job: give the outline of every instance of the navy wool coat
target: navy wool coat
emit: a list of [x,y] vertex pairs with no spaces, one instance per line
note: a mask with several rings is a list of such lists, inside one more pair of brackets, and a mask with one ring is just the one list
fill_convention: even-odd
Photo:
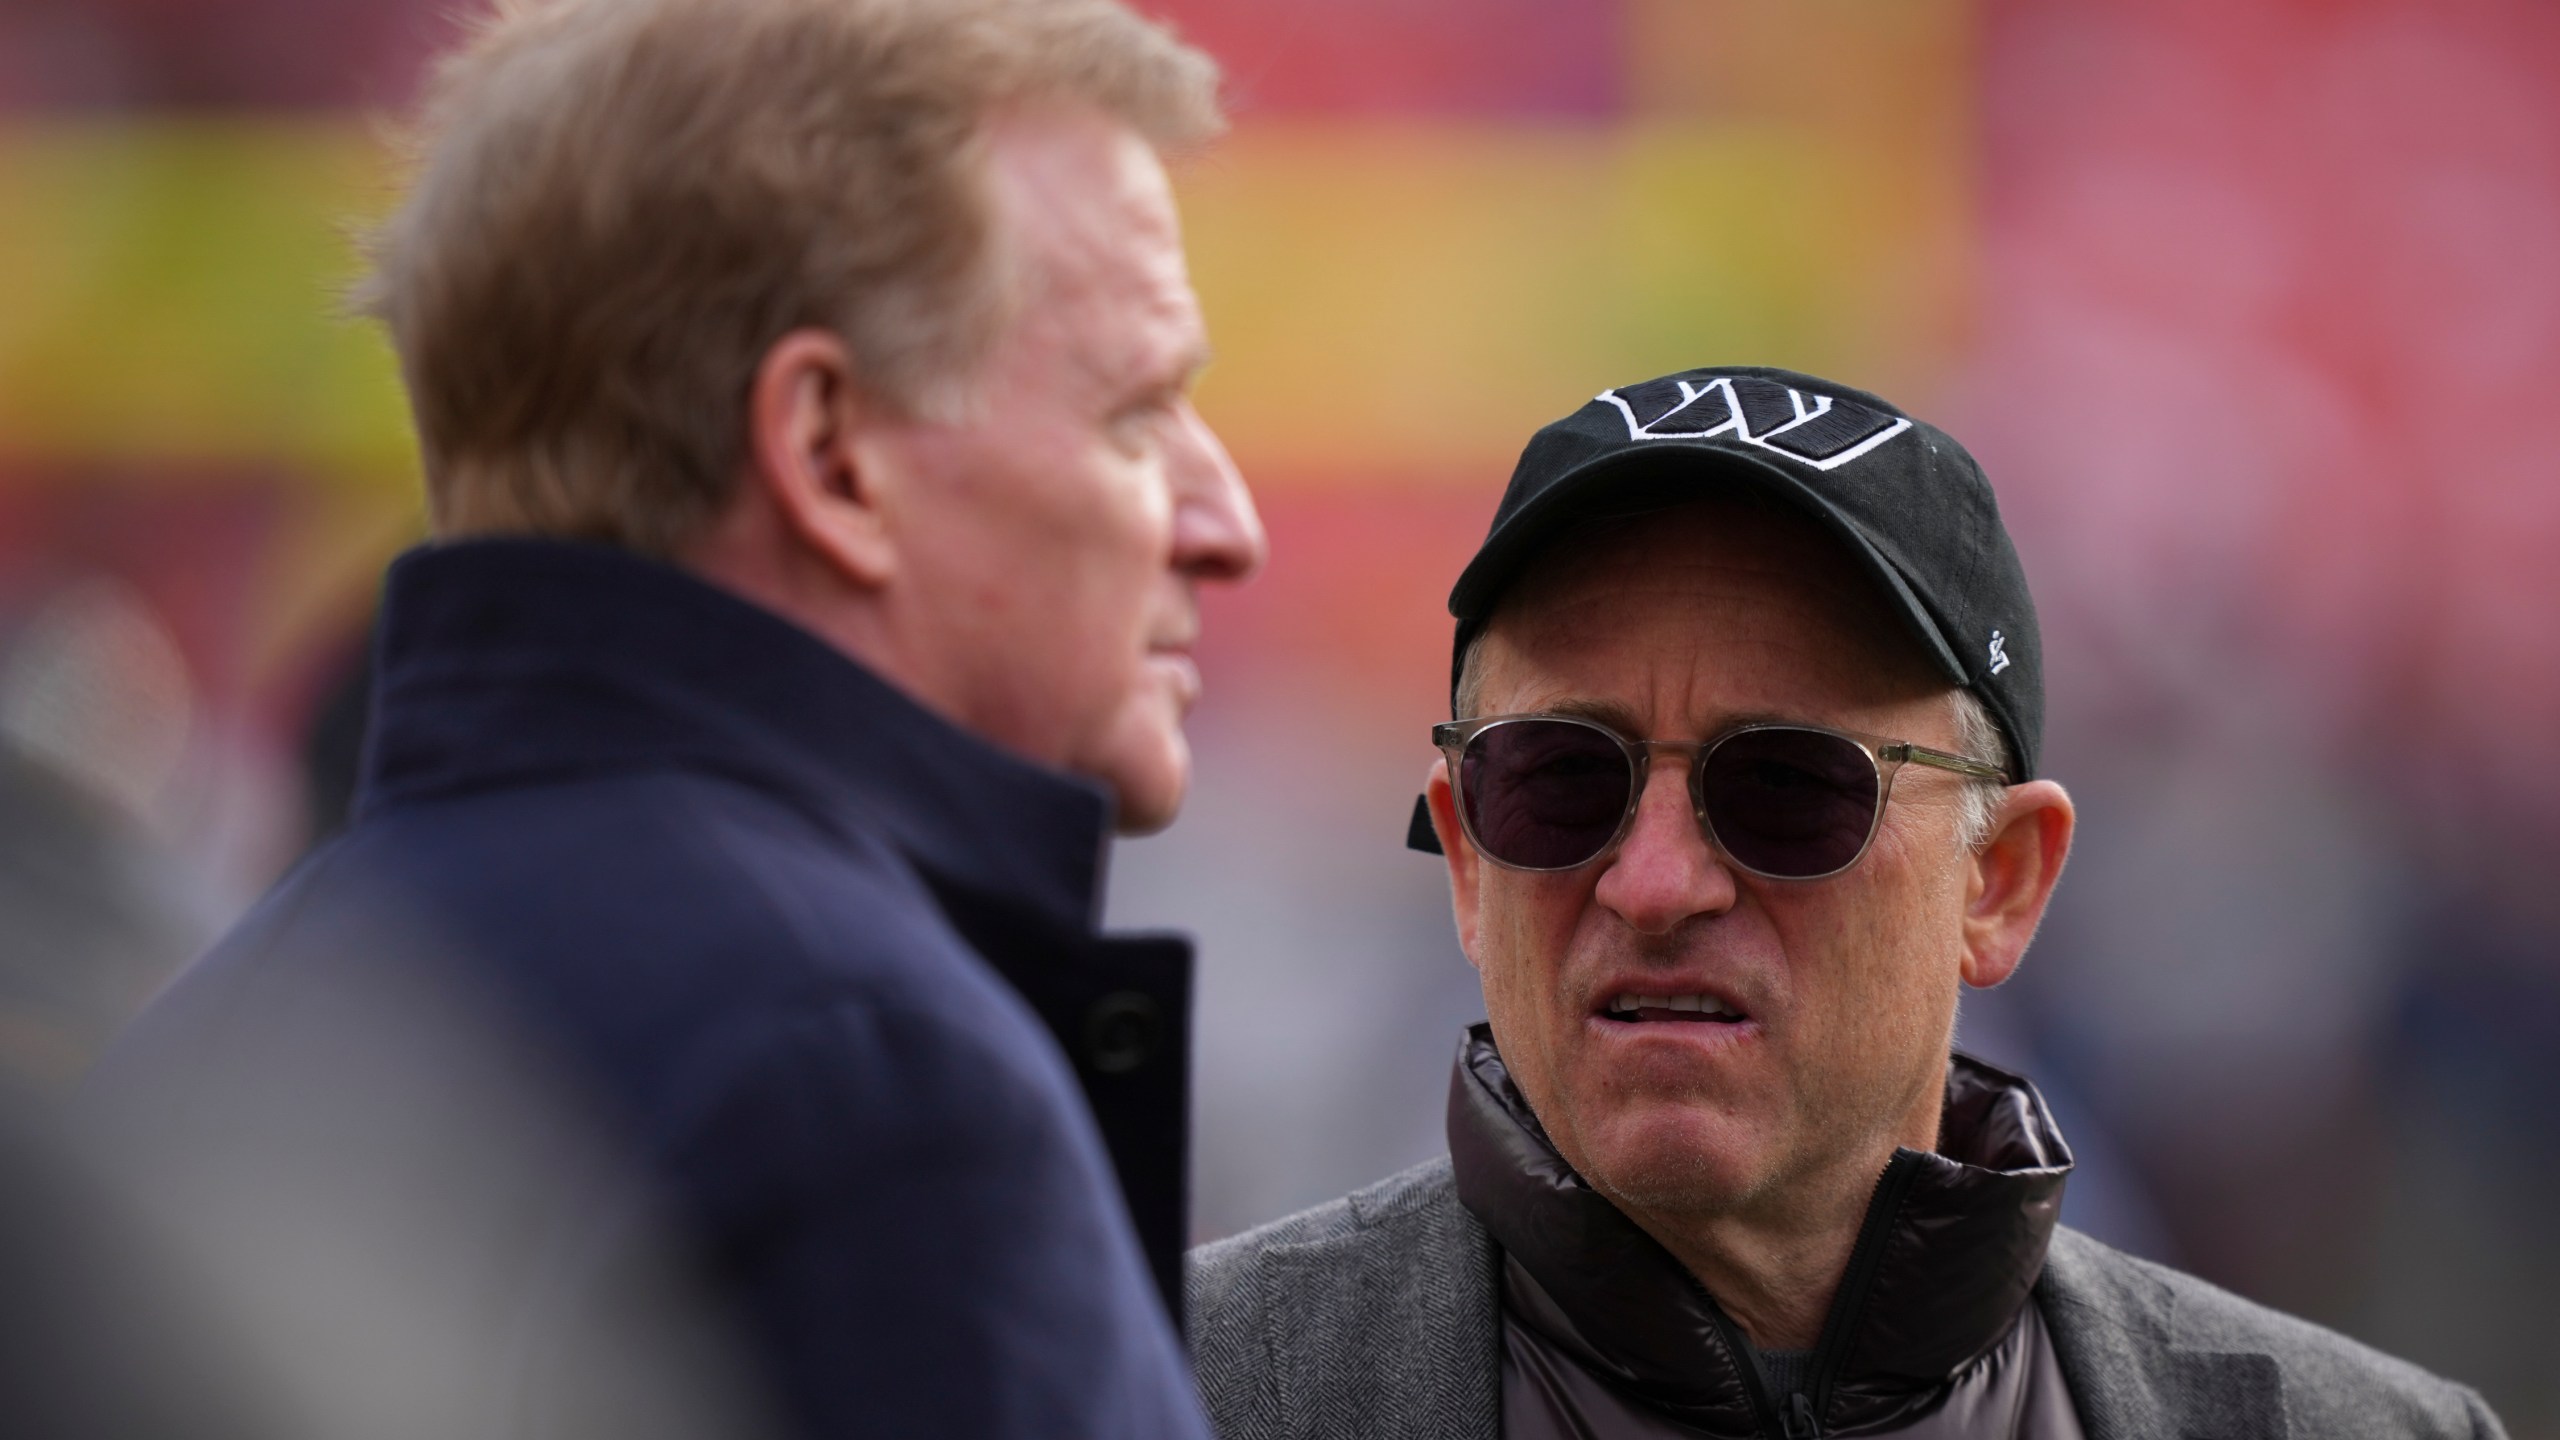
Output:
[[523,539],[442,544],[403,557],[387,582],[374,730],[354,820],[145,1011],[91,1078],[83,1108],[108,1153],[188,1239],[321,1433],[1196,1437],[1206,1433],[1166,1302],[1182,1243],[1189,948],[1177,938],[1105,939],[1095,932],[1109,805],[1098,789],[1026,763],[947,724],[801,629],[676,570],[611,549]]

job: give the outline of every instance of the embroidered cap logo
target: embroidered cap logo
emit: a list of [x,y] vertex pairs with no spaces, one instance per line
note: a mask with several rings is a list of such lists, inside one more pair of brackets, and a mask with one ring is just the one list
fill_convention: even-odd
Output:
[[1693,440],[1730,436],[1826,472],[1857,458],[1911,427],[1911,420],[1831,396],[1807,393],[1764,378],[1725,376],[1698,383],[1673,377],[1605,392],[1594,398],[1615,406],[1626,419],[1631,440]]

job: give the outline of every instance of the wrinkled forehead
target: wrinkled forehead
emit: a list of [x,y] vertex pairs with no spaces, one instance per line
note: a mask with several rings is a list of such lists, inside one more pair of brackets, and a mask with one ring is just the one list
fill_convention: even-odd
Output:
[[1106,390],[1176,382],[1205,363],[1205,330],[1187,271],[1170,183],[1155,151],[1131,128],[1087,111],[1032,110],[1008,117],[992,130],[995,213],[1018,308],[1007,344],[1016,351],[1060,361],[1068,372]]
[[1157,151],[1133,128],[1084,107],[1037,106],[1009,111],[992,122],[988,133],[988,179],[995,216],[1030,285],[1073,293],[1087,289],[1128,289],[1179,283],[1185,279],[1178,217],[1170,180]]
[[[1625,671],[1730,666],[1778,684],[1793,674],[1813,693],[1833,693],[1876,702],[1939,693],[1947,684],[1876,583],[1839,540],[1813,520],[1774,502],[1738,496],[1592,520],[1559,537],[1526,565],[1487,623],[1485,663],[1516,681],[1548,680],[1543,687],[1604,685]],[[1658,681],[1659,675],[1625,675],[1628,681]]]

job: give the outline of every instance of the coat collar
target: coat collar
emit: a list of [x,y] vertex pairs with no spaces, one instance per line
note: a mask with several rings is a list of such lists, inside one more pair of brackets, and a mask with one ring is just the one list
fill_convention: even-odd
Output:
[[2290,1434],[2282,1368],[2271,1353],[2188,1348],[2177,1343],[2173,1289],[2155,1273],[2074,1231],[2058,1232],[2035,1292],[2089,1440],[2132,1440],[2161,1435],[2208,1435],[2283,1440]]
[[387,584],[377,661],[374,721],[357,813],[460,792],[629,770],[679,768],[717,772],[765,790],[838,832],[882,835],[939,886],[1011,898],[1059,925],[1090,932],[1097,920],[1110,805],[1100,788],[1032,764],[943,720],[814,636],[771,612],[669,566],[609,547],[531,539],[482,539],[418,547],[394,563]]
[[[1194,1335],[1215,1427],[1223,1434],[1410,1437],[1414,1440],[1501,1440],[1502,1353],[1497,1251],[1481,1225],[1460,1205],[1448,1182],[1447,1161],[1434,1161],[1347,1197],[1343,1205],[1354,1223],[1338,1234],[1273,1248],[1251,1303],[1259,1322],[1261,1348],[1240,1353],[1231,1336]],[[1230,1408],[1238,1373],[1249,1373],[1246,1414]]]
[[[2010,1328],[2041,1270],[2072,1159],[2041,1100],[2025,1081],[1960,1055],[1951,1064],[1939,1152],[1898,1151],[1881,1180],[1814,1361],[1813,1403],[1825,1428],[1872,1427],[1932,1404],[1949,1380],[1994,1347]],[[1486,1026],[1468,1032],[1452,1084],[1449,1129],[1458,1195],[1529,1279],[1518,1316],[1610,1379],[1699,1430],[1728,1437],[1771,1433],[1779,1398],[1764,1395],[1740,1332],[1672,1256],[1570,1168],[1555,1150],[1504,1068]]]

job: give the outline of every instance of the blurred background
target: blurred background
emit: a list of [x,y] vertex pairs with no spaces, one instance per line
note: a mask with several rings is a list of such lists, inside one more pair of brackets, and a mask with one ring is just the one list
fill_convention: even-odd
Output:
[[[1145,0],[1229,67],[1235,134],[1181,177],[1194,265],[1221,355],[1201,399],[1255,484],[1275,540],[1266,577],[1211,604],[1196,800],[1171,833],[1120,850],[1114,923],[1186,927],[1202,940],[1196,1214],[1203,1239],[1275,1217],[1436,1153],[1448,1058],[1481,1001],[1452,937],[1439,865],[1400,846],[1448,676],[1445,596],[1529,431],[1606,386],[1701,363],[1778,362],[1873,388],[1965,438],[1998,486],[2045,615],[2049,768],[2083,803],[2083,839],[2043,937],[2017,981],[1967,1004],[1964,1043],[2039,1079],[2080,1151],[2072,1222],[2480,1385],[2521,1438],[2560,1433],[2560,985],[2560,472],[2544,430],[2560,409],[2560,10],[2538,0]],[[453,26],[444,0],[0,0],[0,1083],[38,1096],[74,1077],[110,1029],[343,809],[350,688],[381,565],[422,532],[413,447],[387,348],[335,309],[354,262],[345,236],[397,183],[378,132]]]

